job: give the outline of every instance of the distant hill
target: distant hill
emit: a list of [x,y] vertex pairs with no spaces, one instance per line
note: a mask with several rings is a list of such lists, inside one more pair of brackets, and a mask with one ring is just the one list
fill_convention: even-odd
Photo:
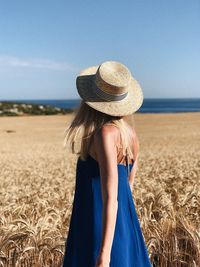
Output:
[[55,107],[54,107],[47,105],[30,104],[22,103],[16,102],[18,103],[6,101],[2,101],[1,103],[0,101],[0,116],[14,116],[33,115],[50,115],[61,114],[65,114],[73,112],[73,110],[71,109],[66,109]]

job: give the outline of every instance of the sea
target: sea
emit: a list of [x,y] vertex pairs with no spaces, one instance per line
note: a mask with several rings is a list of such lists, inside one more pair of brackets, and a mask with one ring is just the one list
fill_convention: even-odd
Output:
[[[145,98],[142,105],[140,108],[137,112],[140,113],[168,113],[189,112],[200,112],[200,98]],[[17,102],[31,104],[50,105],[50,106],[62,108],[67,109],[72,109],[74,110],[78,108],[80,104],[81,99],[30,99],[26,100],[20,99],[22,100],[10,100],[8,101]]]

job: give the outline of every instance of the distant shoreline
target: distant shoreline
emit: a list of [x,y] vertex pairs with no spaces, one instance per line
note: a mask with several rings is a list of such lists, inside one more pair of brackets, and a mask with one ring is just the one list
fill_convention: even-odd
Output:
[[37,104],[32,104],[16,102],[6,101],[0,101],[0,117],[9,116],[17,116],[44,115],[55,115],[60,114],[58,115],[71,113],[74,111],[71,109],[65,109],[57,107],[53,107],[49,105]]

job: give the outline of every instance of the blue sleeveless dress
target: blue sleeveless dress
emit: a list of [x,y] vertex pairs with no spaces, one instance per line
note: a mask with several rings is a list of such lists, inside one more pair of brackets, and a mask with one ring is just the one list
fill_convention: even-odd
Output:
[[[92,157],[89,154],[86,161],[81,160],[79,156],[76,166],[76,181],[72,212],[67,239],[65,245],[65,252],[64,256],[63,267],[95,267],[96,260],[99,252],[102,232],[102,206],[101,189],[99,167],[98,162]],[[118,163],[118,208],[114,235],[110,258],[110,267],[152,267],[149,259],[147,250],[134,204],[131,191],[128,180],[128,175],[133,165],[129,163],[126,165]]]

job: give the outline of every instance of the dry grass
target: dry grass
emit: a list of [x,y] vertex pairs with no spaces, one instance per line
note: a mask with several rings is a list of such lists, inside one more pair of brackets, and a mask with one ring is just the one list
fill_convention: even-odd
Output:
[[[61,266],[71,211],[74,192],[74,183],[76,156],[67,153],[62,146],[65,126],[73,115],[64,115],[62,116],[18,117],[0,118],[0,182],[1,186],[0,195],[0,266],[25,266],[29,267],[43,266]],[[139,167],[133,191],[133,196],[144,235],[152,262],[157,267],[180,267],[200,266],[199,258],[200,238],[200,113],[195,113],[181,114],[135,114],[136,128],[140,142],[140,156]]]

